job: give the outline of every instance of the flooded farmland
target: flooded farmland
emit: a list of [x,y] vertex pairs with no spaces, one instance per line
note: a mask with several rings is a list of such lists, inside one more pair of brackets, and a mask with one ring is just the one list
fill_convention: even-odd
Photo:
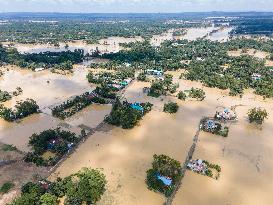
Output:
[[[177,99],[175,95],[171,96],[156,98],[149,97],[143,93],[143,88],[151,86],[149,82],[133,82],[125,91],[123,97],[130,102],[150,102],[154,104],[152,111],[145,116],[136,127],[130,130],[126,130],[105,124],[99,126],[111,109],[112,105],[91,105],[65,120],[61,120],[51,116],[50,108],[72,97],[94,89],[95,85],[89,84],[86,79],[88,69],[85,64],[75,65],[73,74],[61,75],[52,73],[47,70],[35,73],[27,70],[21,70],[15,67],[2,67],[4,74],[0,79],[0,89],[11,92],[19,86],[23,89],[23,93],[3,104],[8,107],[13,107],[17,101],[33,98],[40,107],[42,113],[32,115],[17,123],[10,123],[0,120],[0,142],[14,145],[20,150],[25,152],[29,151],[28,142],[29,137],[34,133],[59,126],[72,130],[79,134],[81,125],[96,131],[86,139],[51,175],[48,179],[56,179],[56,177],[65,177],[77,172],[83,167],[101,168],[107,179],[107,190],[97,205],[154,205],[163,204],[166,200],[164,196],[148,190],[145,182],[146,176],[146,171],[150,168],[154,154],[165,154],[177,160],[183,164],[190,148],[201,118],[205,116],[214,116],[216,109],[220,106],[228,107],[237,106],[236,111],[239,117],[238,122],[226,124],[230,127],[229,137],[225,138],[201,132],[194,157],[207,160],[220,165],[222,169],[220,178],[216,180],[187,171],[180,188],[173,201],[173,205],[197,205],[201,204],[208,205],[212,203],[219,204],[245,204],[249,205],[264,204],[270,204],[273,197],[262,190],[272,190],[273,186],[271,182],[273,165],[273,143],[272,134],[273,114],[272,99],[264,99],[253,94],[252,90],[247,90],[242,98],[228,96],[228,91],[205,87],[200,83],[179,79],[181,71],[167,72],[174,75],[174,81],[179,83],[179,90],[187,90],[193,87],[205,89],[206,99],[201,102],[191,100],[181,101]],[[261,127],[250,125],[247,120],[247,111],[253,107],[264,107],[269,113],[269,117]],[[119,43],[142,41],[142,39],[112,38],[102,40],[98,46],[101,51],[116,52],[121,49]],[[30,52],[59,51],[64,50],[64,44],[59,48],[47,47],[43,45],[17,45],[20,52]],[[189,29],[183,39],[194,40],[205,37],[216,28],[210,26],[209,28]],[[173,115],[162,112],[164,104],[169,101],[176,101],[180,107],[178,112]],[[150,42],[155,46],[159,46],[163,41],[173,39],[173,34],[171,30],[165,34],[154,36]],[[217,31],[207,38],[214,41],[227,41],[229,28]],[[96,48],[95,44],[89,47],[82,42],[69,43],[69,49],[84,48],[86,52]],[[249,50],[249,54],[263,59],[267,57],[267,53]],[[228,54],[234,56],[240,56],[242,51],[233,51]],[[258,191],[256,187],[261,187]]]
[[[65,177],[83,167],[89,167],[102,168],[108,181],[107,190],[99,204],[107,205],[112,204],[163,204],[166,200],[160,195],[148,190],[145,182],[146,172],[151,166],[153,154],[165,154],[183,163],[189,150],[200,119],[204,116],[213,116],[217,107],[222,106],[230,107],[236,105],[241,105],[236,110],[240,117],[238,123],[230,124],[231,130],[229,137],[225,138],[201,133],[194,157],[205,159],[218,164],[222,167],[222,172],[219,180],[215,180],[202,176],[187,171],[181,187],[174,200],[174,204],[210,204],[214,200],[223,203],[223,197],[228,202],[237,204],[237,200],[241,200],[242,204],[254,204],[255,200],[250,203],[248,195],[247,178],[259,175],[256,182],[261,186],[273,186],[266,179],[273,177],[269,171],[273,164],[271,159],[273,148],[267,145],[273,143],[269,137],[270,125],[272,125],[272,100],[265,101],[249,92],[242,99],[226,96],[227,92],[209,88],[203,88],[207,94],[205,101],[201,102],[192,101],[178,102],[180,106],[179,112],[174,115],[170,115],[162,112],[164,102],[175,99],[171,97],[165,97],[157,99],[149,97],[143,94],[142,90],[148,83],[136,82],[127,89],[124,95],[129,102],[149,101],[154,104],[153,111],[147,114],[137,127],[131,130],[126,130],[106,125],[99,130],[80,146],[74,154],[61,165],[51,177],[54,178],[58,176]],[[270,110],[270,119],[265,123],[262,131],[258,128],[250,126],[246,119],[247,110],[254,106],[260,106]],[[200,83],[182,80],[178,79],[179,73],[172,72],[180,84],[180,89],[188,89],[192,87],[202,87]],[[240,190],[246,190],[240,197],[236,198],[236,193]],[[233,184],[239,183],[235,190]],[[268,196],[265,201],[272,199]],[[243,167],[242,162],[248,165]],[[233,201],[232,196],[237,199]],[[255,199],[255,195],[251,197]]]

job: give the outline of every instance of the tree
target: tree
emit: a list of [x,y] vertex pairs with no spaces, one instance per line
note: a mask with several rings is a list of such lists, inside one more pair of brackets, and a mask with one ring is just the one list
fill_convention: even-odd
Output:
[[56,196],[49,193],[47,193],[45,194],[40,197],[40,205],[56,205],[60,204],[58,202],[58,198]]
[[178,96],[177,94],[178,99],[185,101],[187,97],[187,96],[183,91],[179,91]]
[[176,113],[177,112],[179,108],[178,104],[173,102],[168,102],[170,103],[166,103],[165,102],[163,111],[165,112],[172,113]]
[[257,108],[253,108],[249,110],[248,113],[249,122],[251,123],[254,122],[258,124],[262,124],[267,117],[268,117],[268,113],[267,112],[265,109]]
[[[105,175],[98,170],[97,169],[83,168],[82,170],[72,176],[70,183],[68,183],[67,198],[68,204],[71,204],[70,200],[71,201],[78,199],[75,201],[80,202],[84,202],[88,204],[94,204],[101,199],[101,197],[105,191],[106,182]],[[80,203],[75,203],[78,204],[82,204]]]

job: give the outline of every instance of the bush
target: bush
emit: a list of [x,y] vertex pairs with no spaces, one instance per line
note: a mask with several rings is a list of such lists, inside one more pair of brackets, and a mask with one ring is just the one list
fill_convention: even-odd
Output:
[[0,188],[0,193],[4,194],[9,192],[14,186],[15,185],[11,182],[7,182],[3,184]]
[[173,102],[168,102],[170,103],[166,103],[165,102],[163,111],[168,113],[172,113],[170,114],[175,113],[177,112],[179,108],[178,104]]
[[178,99],[185,101],[187,97],[187,96],[183,91],[179,91],[178,96],[177,94]]
[[189,97],[194,98],[198,100],[202,101],[204,100],[206,96],[205,97],[205,92],[201,89],[196,88],[195,90],[195,88],[191,88],[190,92],[189,93]]
[[143,72],[142,72],[138,75],[137,80],[139,81],[143,81],[143,82],[147,81],[147,78],[145,73]]
[[262,124],[264,121],[268,116],[268,114],[266,110],[265,109],[257,108],[252,108],[254,109],[250,109],[248,112],[248,116],[249,120],[250,123],[254,122],[258,124]]

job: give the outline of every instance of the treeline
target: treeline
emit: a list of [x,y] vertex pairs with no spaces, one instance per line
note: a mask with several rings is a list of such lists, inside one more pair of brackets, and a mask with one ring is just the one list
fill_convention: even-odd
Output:
[[249,35],[247,34],[254,35],[272,35],[273,31],[273,22],[272,15],[271,17],[257,18],[241,18],[237,20],[233,20],[230,24],[237,27],[231,33],[236,35],[238,34]]
[[121,21],[94,21],[90,22],[80,21],[70,21],[63,21],[51,23],[43,23],[27,22],[13,21],[8,24],[1,25],[0,41],[6,41],[22,43],[46,43],[55,44],[60,42],[64,42],[78,40],[83,40],[89,42],[95,42],[100,39],[109,37],[113,36],[126,37],[142,36],[142,37],[146,38],[153,35],[160,34],[172,28],[183,28],[197,26],[201,24],[178,24],[172,23],[166,24],[161,20],[155,20]]
[[72,65],[74,64],[83,62],[85,56],[84,55],[84,51],[81,49],[77,49],[74,51],[51,52],[49,52],[20,54],[16,49],[12,48],[7,48],[3,47],[0,43],[0,65],[5,63],[7,64],[11,64],[19,66],[23,68],[27,68],[32,69],[43,67],[44,68],[53,68],[65,70],[69,70],[73,68]]
[[106,185],[107,181],[105,176],[100,170],[88,168],[82,168],[80,171],[65,178],[58,178],[53,182],[45,180],[41,180],[38,182],[29,182],[22,186],[21,191],[21,196],[16,198],[10,205],[56,205],[60,204],[61,198],[65,198],[63,205],[71,205],[92,204],[96,204],[101,198],[106,189]]
[[[272,69],[265,67],[265,61],[249,56],[232,57],[228,55],[227,51],[242,48],[257,48],[261,46],[262,49],[266,51],[272,51],[272,41],[257,41],[241,39],[237,39],[226,43],[215,42],[200,39],[192,42],[189,42],[185,40],[179,41],[166,41],[158,48],[154,48],[148,42],[134,43],[130,50],[126,50],[113,54],[109,54],[103,55],[103,58],[107,58],[119,64],[129,63],[135,68],[141,69],[176,70],[182,68],[186,69],[187,71],[184,76],[186,79],[200,81],[209,87],[216,87],[222,89],[230,89],[230,95],[242,95],[245,88],[253,88],[257,94],[267,97],[273,97],[273,82]],[[161,84],[159,84],[155,86],[157,87]]]
[[39,109],[39,107],[36,102],[32,99],[28,99],[24,101],[20,101],[15,105],[15,109],[4,107],[6,106],[0,105],[0,117],[9,122],[12,122],[26,117],[32,114],[37,113],[38,113]]

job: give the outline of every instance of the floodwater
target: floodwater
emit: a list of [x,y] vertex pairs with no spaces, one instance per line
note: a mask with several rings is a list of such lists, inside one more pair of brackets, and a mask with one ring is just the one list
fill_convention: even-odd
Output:
[[214,41],[225,42],[229,40],[229,35],[230,37],[229,33],[234,29],[231,27],[227,27],[229,28],[223,28],[219,30],[215,33],[213,33],[206,38],[212,41]]
[[83,49],[85,53],[91,53],[95,51],[95,50],[99,50],[102,53],[107,53],[111,52],[115,53],[121,50],[122,48],[121,43],[128,43],[132,42],[143,41],[144,40],[140,37],[129,38],[119,37],[110,37],[108,38],[99,40],[99,44],[87,44],[82,41],[78,41],[70,42],[67,43],[69,47],[65,48],[66,44],[61,42],[59,47],[55,47],[51,45],[43,44],[15,44],[15,48],[21,53],[37,53],[50,51],[51,52],[57,52],[66,51],[68,50],[73,51],[76,49]]
[[30,98],[35,100],[43,113],[35,114],[24,119],[17,123],[10,123],[0,119],[0,141],[7,144],[12,144],[22,151],[29,151],[28,142],[29,137],[34,133],[37,133],[47,129],[54,128],[60,125],[61,126],[68,127],[71,131],[75,131],[78,135],[80,132],[79,125],[84,125],[93,128],[102,122],[106,114],[110,113],[111,106],[107,105],[92,105],[84,109],[79,113],[63,121],[60,120],[51,116],[51,108],[56,105],[59,104],[73,96],[81,94],[88,91],[92,91],[95,87],[95,85],[90,85],[87,80],[86,77],[88,70],[84,65],[76,65],[73,74],[65,75],[60,75],[52,73],[48,71],[37,72],[37,73],[31,71],[25,70],[10,66],[4,69],[4,74],[1,78],[0,85],[0,89],[10,92],[14,91],[19,85],[23,90],[23,94],[13,98],[10,100],[4,103],[5,106],[12,107],[16,104],[16,101],[23,100]]
[[[201,158],[220,165],[223,171],[218,181],[202,176],[187,171],[182,185],[175,199],[173,204],[210,204],[213,200],[217,204],[257,204],[258,196],[262,197],[263,204],[270,204],[271,196],[264,196],[273,188],[268,179],[272,178],[273,173],[269,171],[273,169],[272,155],[273,151],[273,140],[269,134],[272,129],[272,100],[264,100],[248,91],[242,99],[235,97],[226,96],[229,91],[209,88],[204,88],[207,94],[207,98],[203,102],[189,101],[182,102],[172,97],[153,98],[145,96],[142,91],[143,87],[148,86],[150,83],[134,82],[125,92],[124,97],[131,102],[142,101],[151,101],[154,105],[153,111],[147,114],[137,127],[130,130],[126,130],[108,125],[104,126],[77,149],[75,153],[58,168],[51,178],[67,176],[85,167],[101,168],[106,175],[108,183],[106,192],[98,204],[105,205],[111,204],[126,205],[145,204],[154,205],[163,204],[165,200],[163,196],[148,190],[145,183],[146,172],[151,166],[153,154],[167,154],[183,163],[189,150],[200,119],[204,116],[213,116],[218,106],[226,106],[243,105],[236,110],[240,117],[238,123],[230,125],[231,129],[229,137],[225,138],[202,133],[194,157]],[[265,107],[270,113],[270,117],[263,126],[263,130],[258,129],[248,123],[246,119],[246,114],[249,108],[258,106]],[[177,101],[180,106],[178,113],[171,115],[162,112],[164,103],[170,100]],[[184,90],[193,87],[203,87],[200,83],[182,80],[178,79],[179,73],[171,72],[180,83],[180,89]],[[254,194],[257,184],[263,188]],[[247,193],[252,193],[250,198]]]
[[203,38],[207,36],[209,33],[215,29],[215,27],[206,27],[204,28],[192,28],[188,29],[187,33],[181,38],[183,39],[190,40],[188,41],[193,41],[199,38]]

